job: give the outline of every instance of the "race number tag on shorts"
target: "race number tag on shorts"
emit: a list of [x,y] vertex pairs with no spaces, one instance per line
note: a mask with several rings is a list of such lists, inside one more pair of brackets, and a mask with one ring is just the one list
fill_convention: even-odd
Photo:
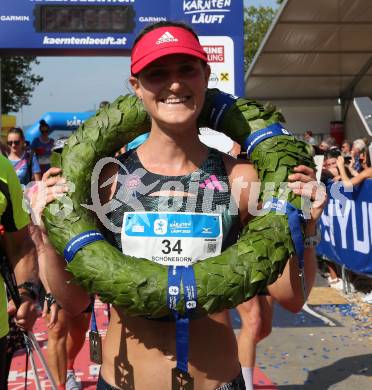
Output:
[[163,265],[178,265],[186,266],[200,260],[219,255],[221,252],[222,240],[223,236],[221,215],[217,214],[185,213],[128,212],[124,216],[121,238],[122,244],[122,250],[124,254],[140,258],[145,258]]

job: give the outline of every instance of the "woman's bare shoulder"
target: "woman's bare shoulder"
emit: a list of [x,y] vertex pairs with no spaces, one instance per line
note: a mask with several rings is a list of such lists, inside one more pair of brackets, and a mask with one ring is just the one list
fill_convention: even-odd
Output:
[[241,177],[245,179],[249,182],[254,181],[258,181],[258,176],[256,170],[254,166],[250,161],[246,160],[236,159],[228,155],[224,155],[223,158],[227,173],[229,177],[230,181]]

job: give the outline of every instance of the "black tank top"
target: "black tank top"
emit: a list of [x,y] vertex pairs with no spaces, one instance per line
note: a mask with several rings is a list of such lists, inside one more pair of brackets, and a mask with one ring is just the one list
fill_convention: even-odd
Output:
[[[158,212],[187,212],[200,213],[207,212],[221,215],[223,232],[222,251],[235,243],[238,237],[240,229],[240,221],[238,213],[238,208],[231,194],[231,189],[221,152],[209,147],[207,158],[199,169],[190,174],[182,176],[164,176],[147,171],[140,162],[136,150],[132,150],[122,155],[117,158],[120,166],[118,173],[118,182],[113,199],[115,199],[115,209],[108,214],[108,218],[116,228],[121,228],[125,212],[141,211]],[[117,231],[116,233],[111,233],[108,238],[115,247],[122,251],[121,233]],[[168,196],[150,195],[160,191],[177,192],[181,195]]]

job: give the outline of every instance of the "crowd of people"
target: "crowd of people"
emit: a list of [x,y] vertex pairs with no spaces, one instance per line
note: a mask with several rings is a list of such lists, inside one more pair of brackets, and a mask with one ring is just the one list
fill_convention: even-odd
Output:
[[[236,157],[241,156],[239,145],[232,143],[223,153],[205,145],[197,127],[197,119],[202,108],[210,71],[206,55],[199,42],[197,35],[188,27],[180,23],[162,22],[147,27],[135,40],[132,55],[130,82],[135,94],[140,98],[151,117],[151,128],[148,137],[135,145],[131,145],[117,158],[129,173],[141,167],[150,181],[155,178],[164,184],[176,177],[185,184],[185,192],[180,194],[158,191],[146,195],[142,199],[146,212],[154,212],[154,200],[166,196],[178,196],[185,207],[188,196],[203,196],[204,187],[200,185],[197,194],[189,192],[190,174],[198,170],[214,177],[228,189],[225,197],[213,202],[214,213],[219,213],[224,229],[222,250],[233,244],[239,238],[239,231],[251,218],[249,211],[251,183],[258,180],[256,171],[250,162]],[[45,228],[33,224],[21,206],[22,199],[21,184],[25,189],[31,181],[43,181],[50,202],[56,199],[61,192],[67,192],[61,170],[50,166],[51,152],[57,149],[49,135],[49,126],[43,119],[40,123],[40,136],[31,145],[27,145],[22,130],[17,127],[9,131],[5,153],[8,157],[0,156],[0,183],[5,183],[6,189],[1,188],[0,211],[1,223],[6,228],[2,240],[22,298],[20,307],[8,306],[8,313],[21,330],[31,330],[36,318],[40,279],[45,291],[45,298],[41,303],[48,328],[48,363],[58,389],[77,390],[82,385],[76,380],[73,369],[74,361],[84,342],[92,311],[93,296],[71,281],[72,275],[65,269],[66,263],[49,242]],[[243,303],[237,307],[242,320],[242,327],[237,340],[233,331],[228,310],[190,322],[189,371],[195,389],[226,390],[253,389],[253,372],[256,344],[270,334],[274,300],[288,310],[297,311],[304,305],[297,261],[291,256],[281,278],[248,302]],[[103,345],[101,369],[97,386],[97,390],[171,388],[172,378],[170,373],[175,364],[175,325],[173,321],[151,321],[147,318],[126,316],[119,307],[112,306],[107,335]],[[317,148],[317,153],[324,153],[324,169],[332,174],[332,180],[343,180],[347,185],[360,183],[360,176],[371,177],[369,149],[364,141],[358,140],[351,145],[345,141],[340,151],[325,141]],[[100,192],[101,200],[107,202],[117,195],[120,188],[117,178],[122,172],[117,164],[109,164],[103,171],[100,179],[107,183],[111,177],[116,178]],[[315,171],[300,165],[289,178],[289,186],[298,195],[311,197],[302,184],[314,182]],[[249,184],[235,200],[239,209],[239,217],[227,219],[218,206],[230,204],[232,180],[241,177]],[[5,362],[8,325],[5,321],[7,308],[2,304],[0,331],[1,389],[5,389],[9,362]],[[314,282],[316,267],[315,245],[308,245],[304,251],[306,285],[309,293]],[[305,238],[315,237],[317,223],[326,201],[314,206],[304,228]],[[158,40],[165,32],[176,38],[168,42],[166,51],[159,50]],[[133,211],[124,206],[109,217],[116,221],[124,221],[124,213]],[[113,236],[111,242],[122,252],[127,253],[119,235]],[[148,256],[145,246],[141,245],[144,259]],[[0,291],[1,301],[5,301],[5,291]],[[200,199],[195,207],[201,213]],[[204,249],[197,248],[201,256]],[[308,141],[315,144],[311,136]]]
[[[345,139],[339,146],[333,137],[327,137],[317,144],[311,131],[307,131],[304,137],[307,142],[313,145],[315,154],[324,156],[322,170],[322,176],[321,180],[326,184],[331,184],[337,182],[341,182],[345,188],[351,189],[360,184],[366,179],[372,178],[372,166],[371,162],[372,148],[372,143],[371,139],[365,138],[359,138],[352,141]],[[339,290],[344,290],[345,286],[341,276],[341,267],[332,261],[326,261],[326,270],[323,274],[328,277],[328,282],[330,286]],[[362,288],[367,295],[363,298],[365,302],[372,302],[372,284],[369,278],[365,278],[366,283],[362,283],[367,288]],[[362,277],[359,277],[350,271],[346,271],[348,277],[352,280],[360,281]],[[350,284],[353,290],[358,290],[358,282]]]

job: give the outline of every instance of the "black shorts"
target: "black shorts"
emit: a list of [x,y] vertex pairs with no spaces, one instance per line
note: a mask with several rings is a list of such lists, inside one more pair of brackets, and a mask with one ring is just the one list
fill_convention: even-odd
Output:
[[[244,390],[246,389],[244,380],[241,370],[239,374],[233,381],[232,381],[221,386],[216,389],[217,390]],[[100,373],[98,380],[96,389],[99,390],[120,390],[119,388],[109,385],[102,377]]]

